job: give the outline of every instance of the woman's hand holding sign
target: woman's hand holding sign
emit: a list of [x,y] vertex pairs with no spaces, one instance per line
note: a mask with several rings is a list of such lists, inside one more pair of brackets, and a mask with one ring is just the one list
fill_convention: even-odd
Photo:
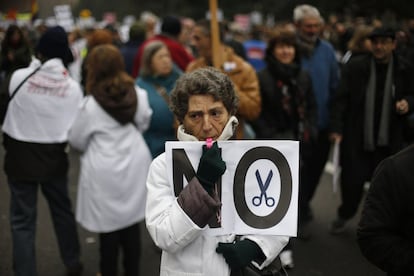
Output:
[[202,151],[203,150],[197,172],[197,178],[200,182],[204,189],[211,195],[213,194],[214,185],[224,173],[226,169],[226,165],[221,156],[221,152],[216,141],[209,149],[207,145],[203,145]]

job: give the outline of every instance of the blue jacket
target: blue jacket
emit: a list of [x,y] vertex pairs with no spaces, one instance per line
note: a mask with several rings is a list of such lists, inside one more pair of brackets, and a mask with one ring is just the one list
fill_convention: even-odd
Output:
[[335,52],[332,46],[326,41],[319,39],[313,52],[311,57],[301,56],[301,60],[302,68],[306,71],[308,71],[311,77],[313,89],[317,104],[318,110],[318,129],[325,129],[328,127],[329,117],[329,106],[331,103],[332,97],[338,86],[339,80],[339,65],[335,55]]

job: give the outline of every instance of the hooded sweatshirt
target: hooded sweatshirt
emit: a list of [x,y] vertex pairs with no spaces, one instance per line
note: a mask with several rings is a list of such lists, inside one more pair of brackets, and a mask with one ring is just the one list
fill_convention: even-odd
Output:
[[11,94],[21,82],[40,65],[42,67],[22,85],[15,96],[9,104],[7,112],[2,129],[4,134],[4,145],[6,150],[5,163],[5,170],[8,177],[17,180],[45,180],[66,175],[68,167],[67,155],[65,149],[69,129],[74,120],[83,96],[81,88],[77,82],[72,79],[60,59],[54,58],[41,64],[39,60],[33,60],[29,67],[15,71],[10,80],[9,90]]

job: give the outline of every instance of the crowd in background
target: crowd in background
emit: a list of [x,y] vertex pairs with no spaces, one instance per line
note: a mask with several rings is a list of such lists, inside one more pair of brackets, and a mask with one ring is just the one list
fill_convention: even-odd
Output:
[[[414,138],[414,120],[409,116],[414,107],[414,86],[410,80],[414,75],[414,17],[399,22],[359,17],[345,19],[338,16],[322,17],[315,7],[304,5],[295,9],[291,21],[277,22],[273,25],[254,25],[245,29],[235,22],[220,21],[220,70],[230,76],[240,102],[236,114],[239,125],[235,135],[235,139],[288,139],[300,141],[300,183],[298,225],[298,238],[307,239],[312,238],[306,227],[314,219],[311,203],[333,143],[340,143],[344,153],[341,162],[343,169],[341,178],[342,202],[331,226],[331,234],[342,234],[348,220],[354,216],[362,200],[364,183],[370,179],[376,167],[382,160],[409,145]],[[88,230],[100,233],[101,275],[115,275],[117,244],[121,243],[125,257],[124,268],[128,275],[138,275],[134,260],[139,258],[139,233],[137,224],[144,219],[142,199],[145,193],[145,175],[151,161],[164,151],[164,142],[177,139],[176,134],[180,128],[177,118],[170,109],[170,95],[178,78],[187,72],[213,65],[210,22],[205,19],[169,15],[161,18],[150,12],[144,12],[139,19],[129,25],[126,38],[122,35],[118,24],[111,24],[101,27],[74,28],[66,33],[72,57],[66,60],[58,53],[51,55],[54,47],[43,44],[55,42],[53,37],[41,42],[53,27],[42,24],[34,26],[12,24],[6,29],[0,29],[0,109],[5,112],[11,87],[17,88],[15,73],[18,69],[33,67],[39,53],[50,59],[58,57],[63,61],[61,65],[82,93],[83,101],[78,115],[69,120],[66,137],[58,140],[47,137],[33,137],[38,131],[23,135],[9,116],[24,116],[14,107],[9,109],[3,129],[10,163],[11,152],[45,142],[63,149],[65,142],[81,152],[81,173],[75,219]],[[283,265],[293,270],[293,243],[289,242],[280,255]],[[11,189],[22,183],[9,164],[7,173]],[[81,265],[75,259],[65,263],[73,276],[81,271]],[[122,179],[126,184],[116,188],[118,198],[113,198],[114,190],[110,185]],[[65,169],[58,176],[65,178]],[[136,188],[135,181],[141,185],[141,190]],[[389,44],[389,51],[381,49]],[[391,264],[383,270],[391,271]]]

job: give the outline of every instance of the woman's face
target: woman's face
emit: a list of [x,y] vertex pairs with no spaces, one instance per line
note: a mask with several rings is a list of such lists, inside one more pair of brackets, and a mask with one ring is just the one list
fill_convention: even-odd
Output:
[[161,75],[161,76],[170,74],[171,73],[173,66],[172,60],[169,52],[167,48],[166,47],[162,47],[153,55],[151,65],[153,72],[154,75]]
[[183,124],[186,132],[196,137],[200,141],[204,141],[208,138],[215,140],[220,136],[230,117],[230,116],[222,101],[215,101],[212,95],[193,95],[189,97],[188,106],[188,110],[184,118]]
[[295,56],[295,48],[293,45],[289,45],[285,43],[277,43],[274,48],[273,53],[274,57],[281,63],[284,64],[289,64],[293,63]]

